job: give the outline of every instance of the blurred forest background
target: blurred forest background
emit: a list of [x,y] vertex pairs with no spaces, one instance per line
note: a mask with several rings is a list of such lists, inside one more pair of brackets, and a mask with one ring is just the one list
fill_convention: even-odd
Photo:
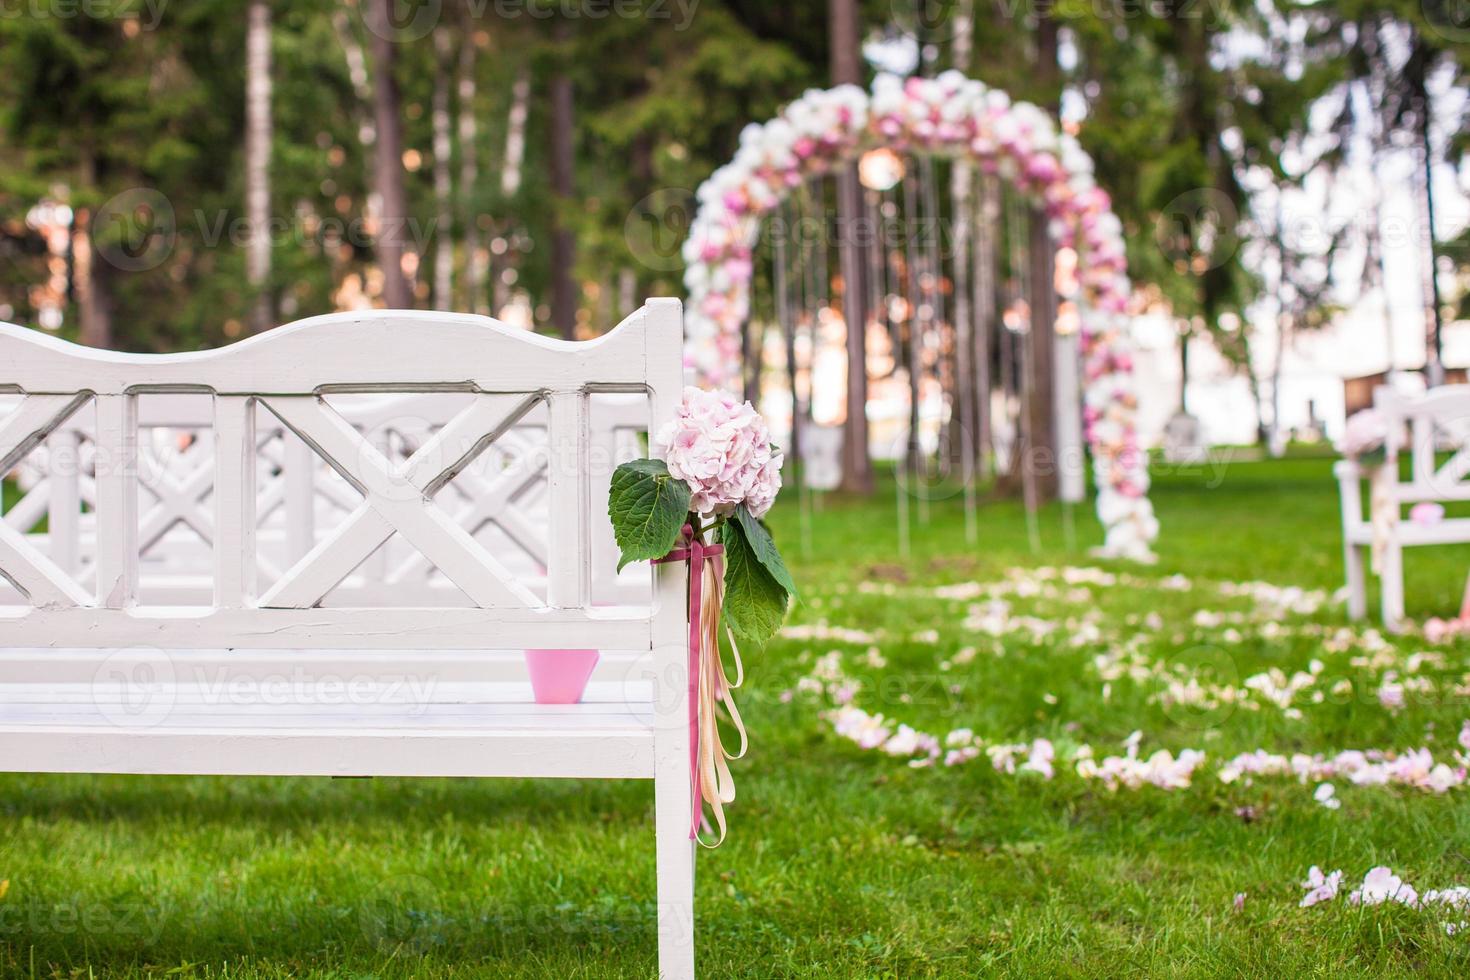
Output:
[[[648,295],[681,295],[679,248],[698,184],[732,155],[744,124],[765,119],[807,87],[871,78],[874,65],[911,45],[923,74],[961,64],[972,76],[1059,112],[1092,155],[1128,231],[1131,273],[1154,301],[1169,305],[1182,331],[1211,334],[1226,352],[1250,342],[1240,313],[1266,288],[1305,326],[1331,307],[1323,287],[1340,237],[1368,229],[1357,277],[1374,282],[1376,223],[1321,228],[1309,243],[1292,241],[1267,202],[1386,152],[1413,153],[1459,169],[1466,149],[1464,127],[1432,103],[1439,93],[1462,93],[1470,42],[1470,13],[1459,0],[1156,0],[900,0],[781,3],[737,0],[6,0],[0,17],[0,317],[100,346],[152,352],[208,347],[302,316],[374,305],[470,310],[571,337],[601,333]],[[1244,238],[1278,255],[1273,282],[1246,268]],[[1466,241],[1436,242],[1440,269],[1457,279]],[[1429,296],[1426,311],[1454,316],[1458,295]]]

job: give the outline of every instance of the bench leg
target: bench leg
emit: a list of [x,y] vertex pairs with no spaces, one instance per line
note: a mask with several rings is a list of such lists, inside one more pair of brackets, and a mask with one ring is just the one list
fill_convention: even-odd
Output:
[[1405,612],[1403,574],[1402,547],[1395,543],[1390,543],[1384,548],[1381,560],[1380,579],[1382,598],[1382,616],[1385,627],[1392,632],[1398,632],[1402,629]]
[[661,773],[655,784],[659,975],[662,980],[690,980],[694,979],[694,861],[696,844],[689,839],[691,806],[687,767],[667,778]]
[[1365,566],[1362,549],[1351,542],[1344,541],[1344,557],[1346,574],[1347,598],[1347,609],[1350,620],[1358,620],[1365,617],[1367,604]]

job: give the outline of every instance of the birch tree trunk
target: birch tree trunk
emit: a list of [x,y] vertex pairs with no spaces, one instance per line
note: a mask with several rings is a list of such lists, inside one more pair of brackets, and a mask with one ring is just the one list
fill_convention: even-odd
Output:
[[[512,102],[508,111],[506,137],[501,172],[501,193],[508,200],[513,199],[520,189],[526,145],[526,131],[531,90],[530,72],[523,68],[518,74],[512,88]],[[495,274],[495,256],[491,254],[492,290],[495,308],[498,312],[510,302],[510,289],[503,276]]]
[[526,129],[531,88],[530,73],[524,67],[518,74],[512,88],[512,102],[508,113],[504,161],[501,172],[501,191],[504,196],[511,197],[518,193],[522,180],[522,170],[526,145]]
[[394,72],[397,54],[397,43],[391,39],[392,28],[390,6],[395,0],[371,0],[373,5],[370,15],[375,18],[372,42],[373,101],[376,134],[374,175],[381,209],[376,245],[377,257],[383,277],[383,300],[387,308],[406,309],[412,306],[410,287],[403,266],[407,211],[402,166],[403,143],[400,110],[401,98]]
[[246,278],[254,297],[248,319],[250,333],[264,332],[275,324],[270,280],[271,274],[270,220],[271,216],[270,166],[272,137],[271,12],[269,0],[251,0],[248,10],[246,46],[245,191],[246,213],[249,235],[246,247]]
[[575,238],[565,223],[574,192],[574,90],[572,78],[566,70],[571,33],[569,25],[564,21],[558,24],[559,64],[550,84],[551,120],[551,186],[553,197],[551,257],[551,321],[564,339],[575,339],[577,300],[574,272],[575,258]]
[[484,281],[477,213],[474,205],[476,186],[478,181],[477,128],[475,112],[476,80],[475,76],[476,48],[472,21],[467,17],[462,29],[458,83],[458,135],[460,147],[460,190],[461,212],[464,217],[464,244],[465,260],[463,281],[465,285],[465,309],[478,314],[486,313]]
[[452,145],[450,102],[450,65],[453,54],[452,39],[447,27],[440,25],[434,29],[435,59],[435,73],[431,115],[434,160],[433,179],[436,216],[434,231],[435,251],[432,303],[435,310],[451,310],[453,306],[452,286],[454,253],[451,161]]

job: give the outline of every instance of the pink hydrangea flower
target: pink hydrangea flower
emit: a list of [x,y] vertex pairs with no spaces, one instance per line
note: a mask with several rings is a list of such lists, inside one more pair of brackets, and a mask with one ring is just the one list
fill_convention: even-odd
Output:
[[742,503],[758,518],[769,511],[781,486],[782,453],[771,445],[767,423],[748,402],[744,402],[723,391],[707,391],[688,386],[676,416],[657,433],[655,441],[661,449],[671,474],[689,485],[692,491],[691,509],[702,514],[730,514]]
[[1382,415],[1374,409],[1366,409],[1356,413],[1347,419],[1342,437],[1337,448],[1347,457],[1357,457],[1383,448],[1388,438],[1388,426]]

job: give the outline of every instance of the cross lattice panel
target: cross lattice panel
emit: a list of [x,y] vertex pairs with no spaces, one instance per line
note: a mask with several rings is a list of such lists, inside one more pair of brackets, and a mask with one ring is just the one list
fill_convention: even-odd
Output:
[[[294,608],[388,604],[534,607],[546,604],[550,588],[547,567],[555,534],[548,522],[520,510],[520,492],[552,469],[549,450],[526,452],[526,435],[512,428],[541,402],[537,393],[464,394],[456,400],[437,395],[428,414],[422,400],[406,399],[374,415],[341,396],[318,398],[262,398],[260,403],[311,449],[330,472],[315,475],[323,487],[342,481],[358,499],[339,526],[316,540],[311,551],[261,594],[261,605]],[[565,442],[575,447],[585,441],[573,431]]]
[[1412,451],[1412,482],[1435,499],[1456,500],[1470,500],[1470,404],[1466,404],[1466,414],[1444,412],[1414,417],[1411,425]]
[[7,395],[0,404],[0,480],[4,483],[5,511],[0,520],[0,605],[73,606],[90,604],[89,571],[84,545],[84,518],[95,501],[95,483],[91,475],[93,454],[85,448],[71,420],[95,414],[91,397],[84,393],[72,395]]

